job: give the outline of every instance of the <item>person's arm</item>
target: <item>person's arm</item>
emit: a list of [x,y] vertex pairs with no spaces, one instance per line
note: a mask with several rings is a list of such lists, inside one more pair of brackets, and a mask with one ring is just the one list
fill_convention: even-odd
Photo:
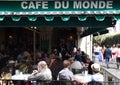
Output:
[[33,74],[28,77],[28,80],[42,80],[44,76],[43,75],[42,73],[36,73],[38,74]]
[[78,83],[85,84],[89,83],[84,79],[75,78],[72,80]]

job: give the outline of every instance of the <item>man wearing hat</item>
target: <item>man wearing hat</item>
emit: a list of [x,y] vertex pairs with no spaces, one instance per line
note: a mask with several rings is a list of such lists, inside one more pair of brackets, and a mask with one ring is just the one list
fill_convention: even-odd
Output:
[[100,65],[96,63],[95,63],[91,65],[92,71],[93,69],[92,81],[102,81],[100,82],[104,81],[104,77],[103,76],[100,72]]
[[[104,77],[103,76],[100,72],[100,65],[96,63],[95,63],[91,65],[92,71],[93,69],[93,74],[89,76],[91,77],[88,77],[91,79],[82,78],[84,79],[82,79],[75,77],[74,80],[79,83],[86,84],[90,82],[103,82],[104,81]],[[89,81],[88,82],[88,80],[89,80]]]

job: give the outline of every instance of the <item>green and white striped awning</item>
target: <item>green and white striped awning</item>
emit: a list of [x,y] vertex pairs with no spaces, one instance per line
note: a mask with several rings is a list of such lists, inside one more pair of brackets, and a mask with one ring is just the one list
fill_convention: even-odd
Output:
[[0,3],[0,26],[50,26],[54,27],[59,26],[63,26],[82,27],[108,27],[113,25],[113,20],[120,20],[120,0],[64,0],[59,0],[55,1],[51,0],[27,0],[21,1],[23,0],[11,1],[13,0],[7,1],[1,0]]

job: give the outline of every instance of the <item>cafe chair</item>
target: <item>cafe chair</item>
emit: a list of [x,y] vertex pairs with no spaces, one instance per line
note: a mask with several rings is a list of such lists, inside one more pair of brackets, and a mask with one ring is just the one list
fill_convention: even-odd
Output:
[[103,85],[103,83],[98,81],[92,81],[87,84],[89,85]]
[[73,74],[76,74],[84,72],[83,71],[83,69],[72,69]]
[[52,85],[74,85],[74,82],[73,81],[65,80],[55,80],[53,84],[52,82]]

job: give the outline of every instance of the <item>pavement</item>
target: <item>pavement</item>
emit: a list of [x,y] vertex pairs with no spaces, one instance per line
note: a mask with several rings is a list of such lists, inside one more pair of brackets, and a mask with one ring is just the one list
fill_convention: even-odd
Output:
[[103,68],[107,71],[115,76],[120,79],[120,69],[117,68],[116,62],[112,61],[110,61],[109,66],[109,67],[108,69],[104,60],[103,62],[99,62],[99,63],[101,66]]

